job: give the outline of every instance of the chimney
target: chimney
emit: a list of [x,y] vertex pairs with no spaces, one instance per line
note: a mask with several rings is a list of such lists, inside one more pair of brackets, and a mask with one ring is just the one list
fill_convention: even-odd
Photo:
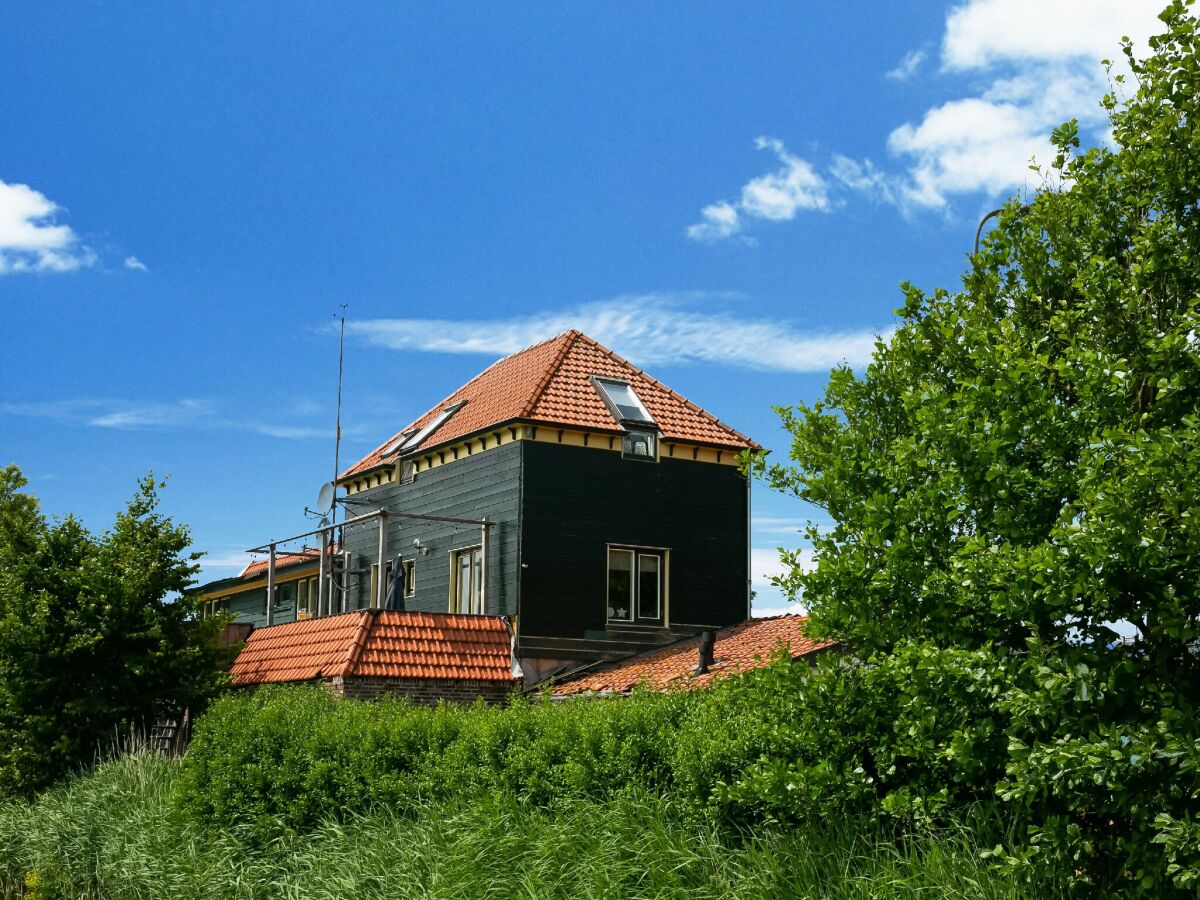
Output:
[[699,657],[698,664],[694,671],[694,675],[701,675],[707,673],[714,662],[715,631],[709,630],[704,630],[701,635],[699,645]]

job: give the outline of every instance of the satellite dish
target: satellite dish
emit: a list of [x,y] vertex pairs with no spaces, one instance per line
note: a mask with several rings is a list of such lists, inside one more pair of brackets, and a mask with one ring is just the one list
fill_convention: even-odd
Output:
[[318,511],[324,513],[332,508],[335,498],[335,487],[333,483],[326,483],[321,486],[316,506]]

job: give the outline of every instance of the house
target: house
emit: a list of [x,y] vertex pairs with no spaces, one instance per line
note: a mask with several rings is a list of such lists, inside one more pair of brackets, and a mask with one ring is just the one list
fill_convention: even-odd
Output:
[[811,658],[835,646],[833,642],[812,639],[806,635],[807,617],[794,614],[748,620],[716,632],[709,644],[702,635],[618,661],[581,668],[556,680],[549,693],[555,699],[586,695],[625,695],[639,686],[658,691],[705,689],[716,681],[766,666],[781,648],[794,660]]
[[[506,617],[514,629],[516,653],[529,681],[590,661],[617,659],[746,619],[749,614],[749,481],[738,468],[744,451],[758,449],[756,443],[579,331],[571,330],[500,360],[384,441],[338,477],[345,517],[326,537],[338,547],[323,562],[320,550],[305,550],[303,561],[275,555],[276,606],[266,610],[266,581],[241,577],[203,587],[203,595],[247,620],[267,625],[297,618],[384,607],[430,613]],[[315,585],[288,588],[303,565],[304,578],[315,577]]]
[[[237,623],[247,623],[257,627],[267,624],[266,598],[267,594],[269,560],[264,559],[251,562],[237,576],[208,583],[199,589],[203,612],[208,616],[224,610],[232,613]],[[275,565],[275,621],[288,621],[307,618],[315,613],[316,589],[320,566],[320,550],[313,548],[305,548],[298,551],[277,554]]]
[[512,661],[511,632],[499,617],[405,612],[390,610],[365,610],[322,618],[295,621],[252,631],[230,674],[234,685],[248,687],[276,683],[324,683],[336,696],[367,700],[384,695],[403,696],[415,702],[432,703],[442,700],[468,702],[481,698],[494,703],[502,700],[521,683]]

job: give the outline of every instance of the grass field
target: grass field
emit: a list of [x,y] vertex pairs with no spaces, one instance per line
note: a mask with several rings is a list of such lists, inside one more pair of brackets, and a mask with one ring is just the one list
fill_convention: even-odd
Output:
[[303,835],[284,831],[265,842],[248,832],[204,829],[192,823],[176,806],[178,763],[150,755],[136,755],[109,762],[44,794],[32,803],[0,803],[0,896],[6,898],[330,898],[742,898],[1017,897],[1021,893],[981,860],[966,831],[950,831],[895,839],[867,823],[847,822],[835,829],[763,829],[754,834],[732,833],[709,821],[686,816],[667,799],[626,794],[603,804],[583,800],[541,809],[508,799],[484,798],[469,804],[432,805],[402,818],[383,811],[360,810]]

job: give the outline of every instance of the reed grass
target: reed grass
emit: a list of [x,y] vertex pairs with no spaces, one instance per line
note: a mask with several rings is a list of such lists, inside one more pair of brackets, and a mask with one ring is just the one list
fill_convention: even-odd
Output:
[[470,802],[434,804],[400,815],[383,810],[355,810],[304,835],[282,830],[265,844],[250,830],[206,828],[191,821],[178,805],[178,762],[143,753],[112,760],[45,793],[33,801],[0,803],[0,896],[7,900],[57,900],[61,898],[281,898],[315,900],[375,898],[548,898],[733,898],[1006,898],[1020,895],[1015,886],[981,860],[968,831],[961,829],[898,837],[859,821],[832,828],[763,829],[739,833],[684,813],[668,798],[626,793],[603,803],[582,799],[540,808],[510,797],[484,796]]

